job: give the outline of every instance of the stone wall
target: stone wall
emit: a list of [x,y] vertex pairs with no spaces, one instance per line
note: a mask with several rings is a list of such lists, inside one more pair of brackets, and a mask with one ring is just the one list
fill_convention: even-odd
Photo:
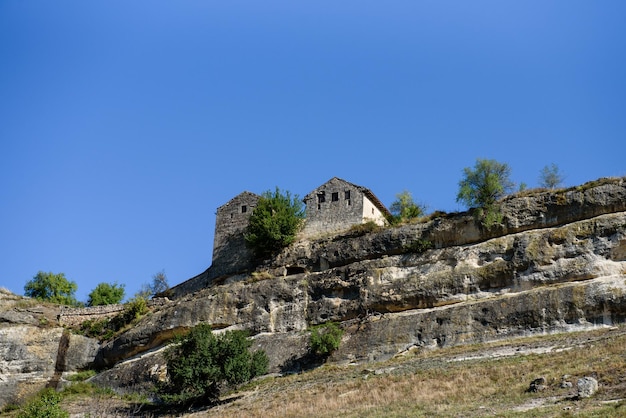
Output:
[[93,306],[95,307],[75,308],[67,307],[63,309],[59,315],[59,324],[67,326],[76,326],[88,320],[97,320],[105,318],[111,318],[124,310],[124,305],[120,304],[115,304],[116,305]]
[[[100,320],[106,318],[112,318],[125,310],[125,304],[114,304],[108,305],[78,308],[68,307],[63,307],[58,316],[59,324],[65,326],[76,326],[88,320]],[[147,301],[147,306],[152,309],[166,305],[170,301],[166,298],[155,298]]]

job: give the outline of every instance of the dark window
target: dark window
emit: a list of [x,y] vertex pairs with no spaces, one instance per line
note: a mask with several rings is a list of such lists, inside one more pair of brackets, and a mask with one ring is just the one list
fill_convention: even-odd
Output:
[[345,192],[345,198],[346,200],[350,200],[350,191],[348,190],[346,191]]
[[332,201],[334,202],[339,200],[339,193],[337,192],[333,192],[331,198]]
[[247,211],[247,207],[246,205],[242,205],[241,209],[241,213],[246,213]]
[[318,203],[322,203],[325,202],[325,192],[322,192],[318,194]]

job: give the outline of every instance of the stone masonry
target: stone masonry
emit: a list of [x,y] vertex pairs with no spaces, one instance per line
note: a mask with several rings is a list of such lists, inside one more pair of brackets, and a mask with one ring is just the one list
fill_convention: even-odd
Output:
[[386,216],[390,215],[388,210],[370,190],[364,187],[356,185],[339,178],[335,177],[311,192],[303,199],[306,206],[306,221],[303,232],[304,237],[311,237],[322,234],[339,232],[354,225],[372,221],[382,226],[386,224]]

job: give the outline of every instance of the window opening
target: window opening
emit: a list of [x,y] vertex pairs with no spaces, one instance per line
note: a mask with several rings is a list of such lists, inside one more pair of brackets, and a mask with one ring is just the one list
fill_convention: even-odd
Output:
[[339,193],[337,192],[333,192],[331,198],[332,201],[334,202],[339,200]]
[[241,208],[241,213],[246,213],[247,211],[247,205],[242,205]]
[[345,191],[345,200],[350,200],[350,190],[346,190],[348,191]]
[[322,193],[318,193],[318,203],[322,203],[325,202],[325,192],[320,192]]

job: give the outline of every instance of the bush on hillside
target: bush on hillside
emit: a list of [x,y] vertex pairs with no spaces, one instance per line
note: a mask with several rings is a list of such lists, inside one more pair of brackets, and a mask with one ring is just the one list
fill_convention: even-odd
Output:
[[343,334],[343,330],[334,322],[327,322],[327,323],[315,326],[311,328],[310,343],[311,350],[315,355],[326,357],[339,348]]
[[37,397],[24,406],[18,414],[16,418],[65,418],[69,417],[69,413],[60,408],[61,395],[51,388],[47,388],[40,392]]
[[194,327],[186,336],[177,338],[174,343],[166,352],[168,382],[159,389],[159,395],[164,402],[172,404],[212,403],[219,399],[220,392],[224,386],[241,384],[267,372],[268,359],[264,351],[249,352],[249,348],[252,344],[244,331],[231,331],[215,336],[209,324],[201,324]]

